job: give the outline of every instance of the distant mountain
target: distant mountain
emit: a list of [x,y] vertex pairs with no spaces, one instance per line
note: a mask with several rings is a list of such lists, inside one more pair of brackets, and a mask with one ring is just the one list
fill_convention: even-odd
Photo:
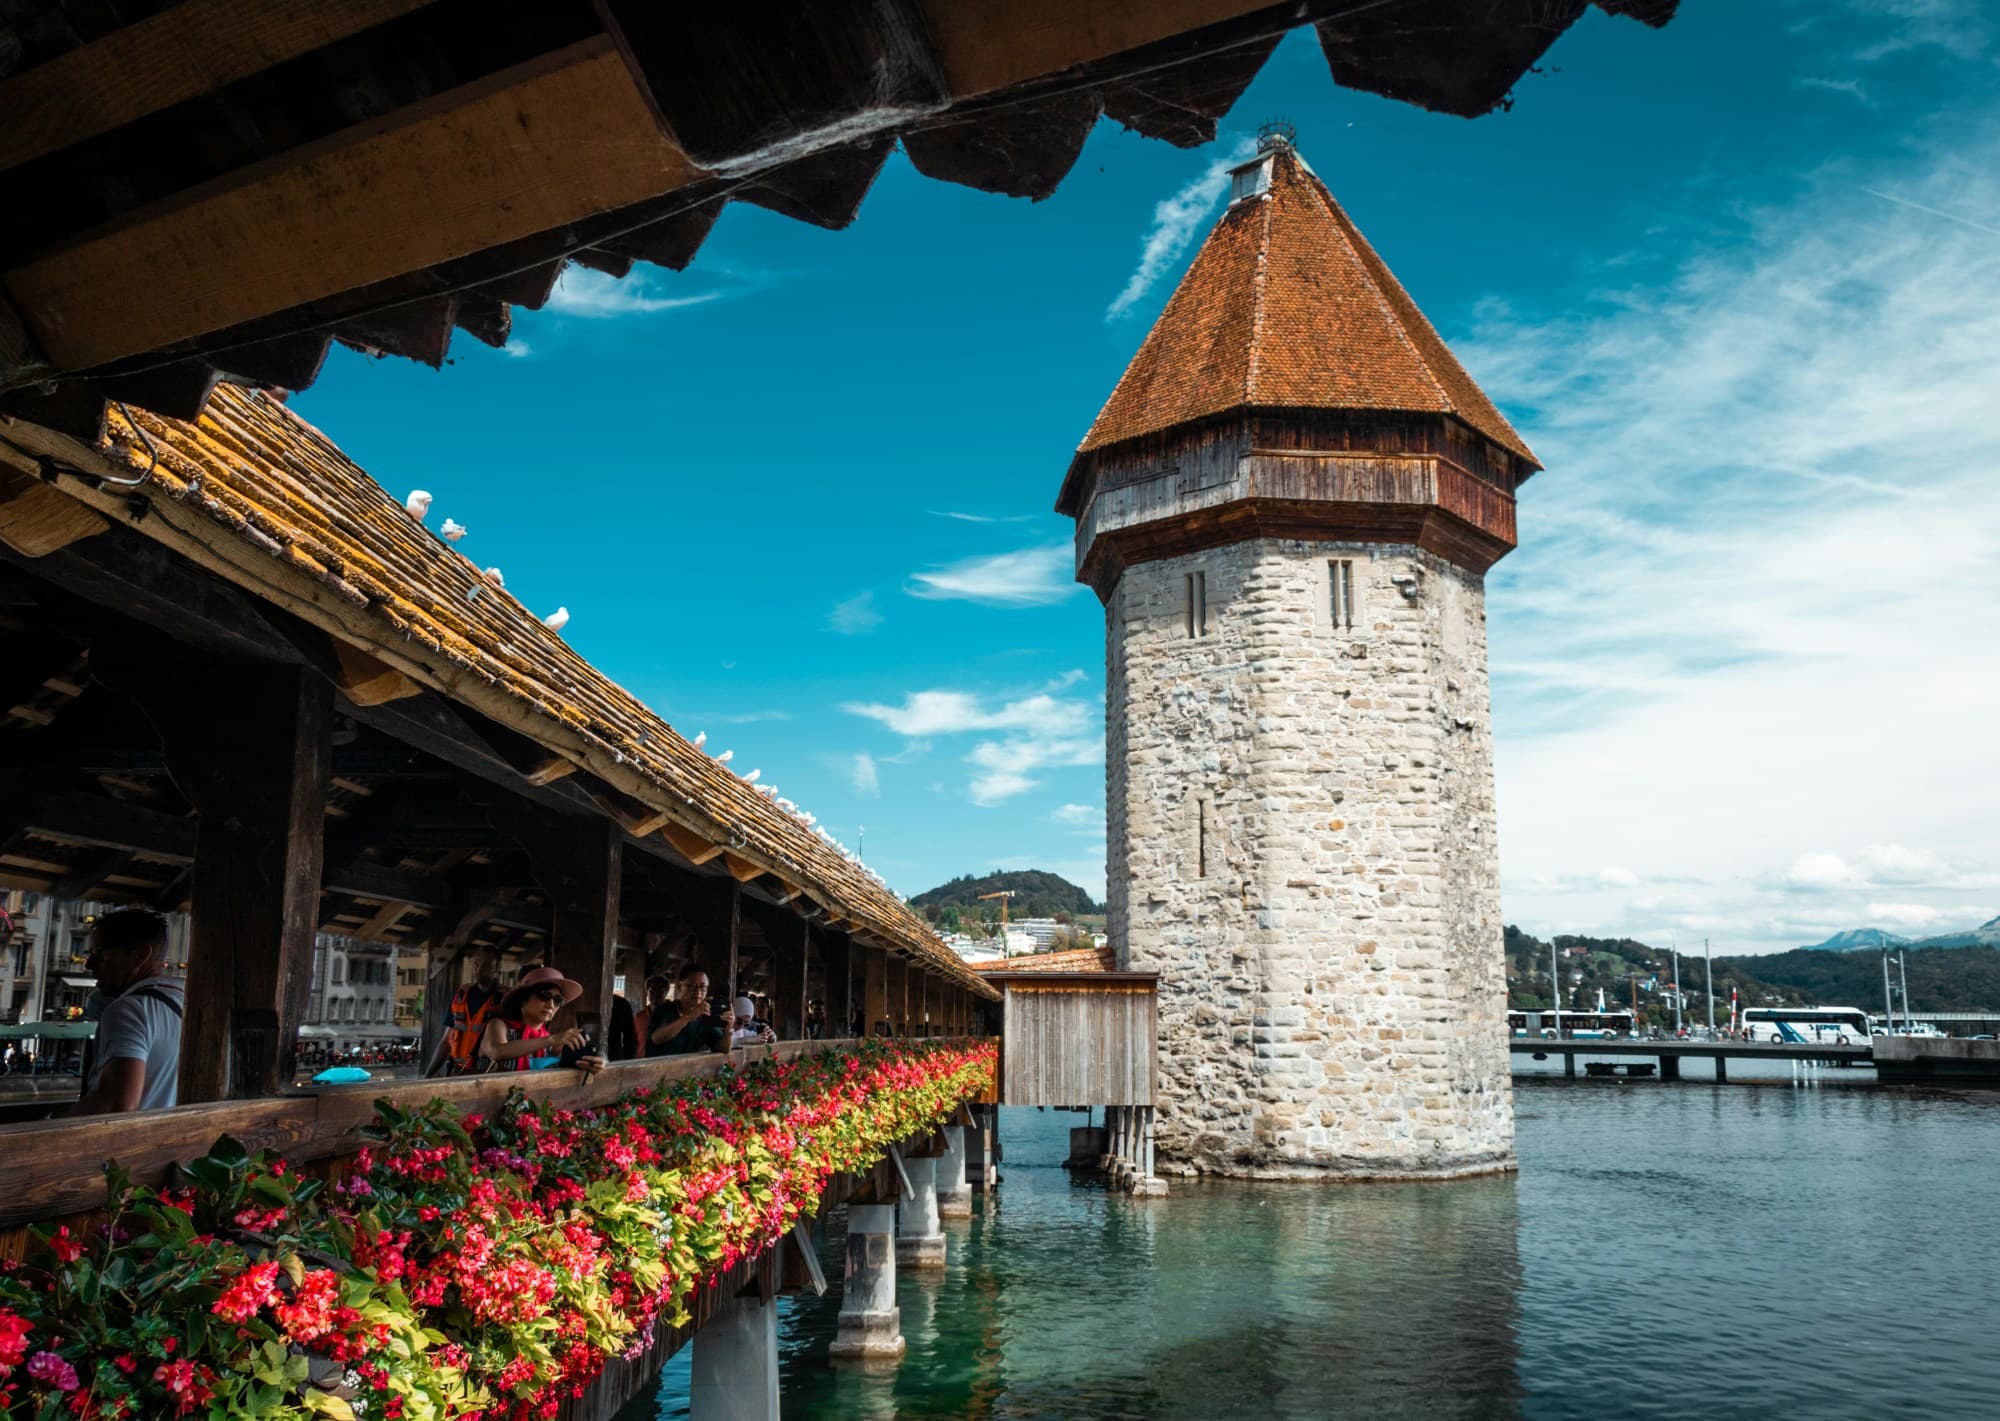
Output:
[[1911,940],[1878,928],[1857,928],[1838,932],[1821,942],[1801,947],[1801,951],[1837,951],[1878,950],[1885,945],[1890,947],[1907,946]]
[[1975,928],[1961,932],[1942,934],[1921,939],[1914,945],[1918,947],[1949,947],[1953,948],[1983,946],[2000,948],[2000,916]]
[[1009,919],[1056,916],[1059,912],[1072,916],[1098,914],[1104,910],[1082,888],[1053,873],[1039,870],[993,872],[983,876],[962,876],[910,898],[910,904],[934,920],[945,907],[954,907],[966,916],[998,916],[999,900],[979,901],[983,895],[1012,889],[1015,896],[1008,901]]
[[1859,928],[1842,931],[1821,942],[1795,949],[1799,951],[1879,951],[1882,946],[1922,948],[1934,947],[1955,948],[1981,946],[2000,947],[2000,916],[1974,928],[1912,940],[1878,928]]

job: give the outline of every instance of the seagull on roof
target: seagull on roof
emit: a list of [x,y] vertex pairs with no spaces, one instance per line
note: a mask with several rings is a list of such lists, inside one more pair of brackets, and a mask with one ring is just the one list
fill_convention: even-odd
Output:
[[418,489],[410,492],[405,501],[405,510],[421,522],[426,518],[433,501],[432,493]]
[[755,784],[761,776],[761,769],[753,768],[743,777],[746,783]]
[[705,745],[707,738],[706,731],[699,732],[692,742],[693,746],[698,749]]
[[542,619],[543,625],[552,631],[559,632],[564,628],[570,619],[570,614],[566,606],[559,606],[556,611]]
[[486,568],[482,574],[485,580],[496,588],[504,588],[504,578],[499,567],[495,566]]
[[447,516],[441,527],[441,536],[448,542],[455,543],[464,537],[469,531],[466,526]]
[[733,759],[734,750],[726,750],[715,757],[718,762],[726,764]]

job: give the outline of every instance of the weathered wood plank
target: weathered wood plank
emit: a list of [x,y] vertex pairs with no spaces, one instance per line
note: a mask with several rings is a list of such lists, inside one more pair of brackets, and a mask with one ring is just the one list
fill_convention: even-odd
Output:
[[47,61],[0,85],[0,170],[10,168],[200,96],[428,4],[428,0],[187,0]]
[[561,226],[567,222],[658,196],[699,175],[662,131],[608,36],[597,36],[288,153],[138,213],[6,273],[4,286],[49,360],[63,370],[87,369]]

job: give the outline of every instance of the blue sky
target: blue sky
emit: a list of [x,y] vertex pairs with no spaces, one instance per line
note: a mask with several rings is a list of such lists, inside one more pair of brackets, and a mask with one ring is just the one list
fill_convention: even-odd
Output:
[[1305,155],[1549,467],[1522,495],[1522,546],[1490,579],[1506,916],[1534,930],[1628,932],[1747,951],[1786,946],[1863,922],[1921,934],[2000,913],[2000,833],[1984,810],[2000,777],[1994,649],[2000,601],[2000,19],[1975,0],[1695,0],[1662,32],[1590,13],[1519,86],[1513,110],[1468,124],[1334,87],[1308,33],[1285,42],[1209,148],[1186,153],[1101,123],[1059,194],[1036,205],[925,180],[895,157],[849,230],[833,234],[734,205],[686,274],[641,267],[622,283],[578,272],[543,313],[519,312],[507,353],[460,338],[444,371],[339,352],[297,405],[395,493],[422,486],[471,533],[459,546],[538,613],[568,606],[571,643],[675,723],[804,804],[905,894],[965,871],[1038,865],[1103,891],[1102,621],[1096,598],[1068,580],[1068,523],[1049,511],[1070,454],[1214,218],[1221,161],[1268,116],[1290,118]]

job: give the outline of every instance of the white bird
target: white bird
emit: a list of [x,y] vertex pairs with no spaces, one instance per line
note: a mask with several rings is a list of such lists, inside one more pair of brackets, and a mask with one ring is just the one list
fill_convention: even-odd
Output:
[[495,587],[504,588],[504,578],[500,569],[496,566],[484,569],[483,576],[486,581]]
[[726,750],[715,757],[718,762],[726,764],[733,759],[734,750]]
[[566,606],[559,606],[557,610],[542,619],[543,625],[553,631],[560,632],[566,625],[570,618],[570,614]]
[[755,784],[761,776],[761,770],[754,768],[743,777],[746,783]]
[[469,530],[464,526],[448,516],[441,527],[441,536],[448,542],[455,543],[466,535]]
[[426,518],[434,498],[430,492],[419,489],[410,492],[405,502],[406,511],[421,522]]
[[698,749],[705,745],[707,738],[706,732],[702,731],[697,734],[692,743],[694,747]]

